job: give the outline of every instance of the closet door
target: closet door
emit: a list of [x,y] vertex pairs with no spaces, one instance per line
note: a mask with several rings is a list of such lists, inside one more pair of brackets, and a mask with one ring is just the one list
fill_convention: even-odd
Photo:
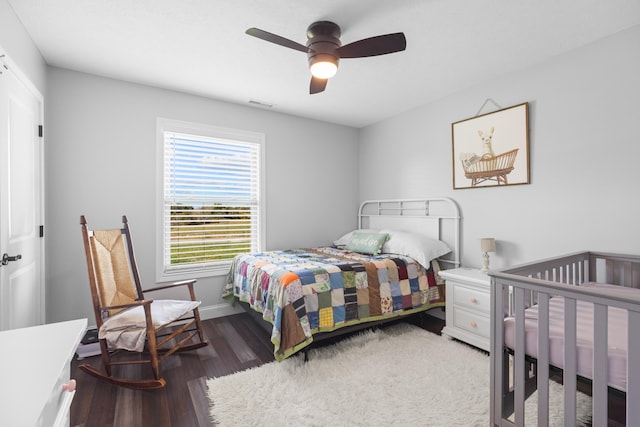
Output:
[[0,64],[0,148],[0,330],[12,329],[37,325],[45,322],[45,310],[43,270],[43,257],[44,240],[40,235],[40,226],[43,222],[42,171],[42,140],[39,136],[42,100],[39,94],[5,56]]

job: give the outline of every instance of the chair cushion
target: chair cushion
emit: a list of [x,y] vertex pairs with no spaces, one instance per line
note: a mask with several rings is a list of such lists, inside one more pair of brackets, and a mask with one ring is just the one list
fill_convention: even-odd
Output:
[[[126,349],[126,350],[139,352],[143,351],[146,338],[146,323],[144,309],[141,305],[118,313],[108,318],[99,330],[99,338],[107,340],[110,348]],[[156,330],[178,319],[201,304],[201,301],[175,300],[154,300],[150,306],[153,325]]]

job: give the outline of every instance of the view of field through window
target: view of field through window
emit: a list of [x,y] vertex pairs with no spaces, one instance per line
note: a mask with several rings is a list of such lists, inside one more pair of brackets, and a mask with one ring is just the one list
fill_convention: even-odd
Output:
[[237,254],[251,251],[251,211],[250,207],[216,205],[199,207],[194,206],[176,205],[171,208],[171,264],[188,263],[202,263],[211,261],[231,259]]

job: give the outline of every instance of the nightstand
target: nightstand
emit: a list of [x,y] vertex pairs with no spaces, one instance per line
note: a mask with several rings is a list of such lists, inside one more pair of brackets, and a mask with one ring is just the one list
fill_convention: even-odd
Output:
[[445,334],[489,352],[490,344],[490,277],[479,269],[465,268],[439,271],[439,275],[446,280],[446,324],[442,331]]

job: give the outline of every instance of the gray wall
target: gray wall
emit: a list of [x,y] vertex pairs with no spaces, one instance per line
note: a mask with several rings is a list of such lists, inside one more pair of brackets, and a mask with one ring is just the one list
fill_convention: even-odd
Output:
[[[478,267],[482,265],[479,238],[496,237],[497,253],[492,256],[492,267],[499,267],[580,250],[599,250],[640,254],[640,180],[638,176],[640,153],[639,121],[640,117],[640,25],[524,71],[499,77],[492,81],[363,129],[361,133],[360,172],[360,199],[441,195],[455,198],[462,210],[462,265]],[[500,188],[452,190],[451,123],[474,116],[488,97],[503,107],[530,102],[531,184]],[[392,178],[379,172],[387,166],[403,168]],[[487,107],[482,113],[493,111]]]
[[28,77],[37,89],[43,94],[45,90],[46,72],[46,64],[39,51],[6,0],[0,0],[0,54],[4,51],[18,66],[21,72]]
[[[358,131],[354,129],[159,89],[51,67],[48,71],[48,91],[45,98],[48,115],[46,132],[47,284],[48,322],[59,321],[77,317],[93,318],[90,301],[78,215],[85,214],[90,225],[95,228],[118,226],[122,214],[127,214],[132,230],[142,281],[152,284],[155,280],[156,140],[156,116],[265,133],[266,140],[266,249],[323,245],[354,226],[358,202]],[[197,295],[203,302],[203,317],[228,312],[229,306],[220,299],[224,276],[197,280]]]

